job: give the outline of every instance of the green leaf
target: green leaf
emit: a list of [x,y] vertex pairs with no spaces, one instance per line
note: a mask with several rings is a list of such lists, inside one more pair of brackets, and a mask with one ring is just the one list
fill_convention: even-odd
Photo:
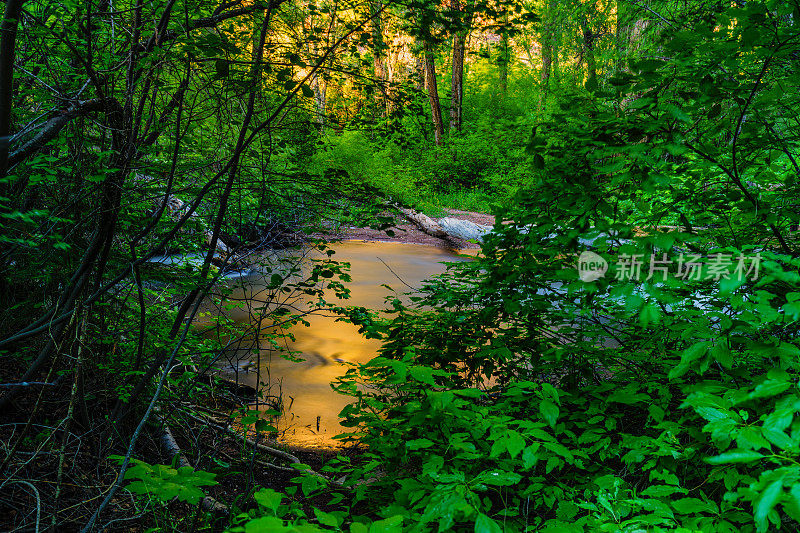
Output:
[[715,512],[714,506],[704,501],[697,498],[684,498],[674,501],[671,505],[675,510],[682,514],[692,514],[703,511],[711,512]]
[[723,464],[746,463],[752,462],[764,458],[763,454],[750,450],[745,450],[737,449],[732,451],[724,453],[714,457],[706,458],[706,462],[716,465]]
[[434,442],[430,440],[425,438],[420,438],[422,439],[417,439],[409,441],[406,444],[407,449],[413,451],[425,448],[429,448],[433,446]]
[[794,444],[793,440],[783,431],[773,428],[764,427],[762,432],[764,437],[773,444],[784,450],[791,448]]
[[733,359],[730,351],[727,345],[724,341],[720,341],[713,347],[711,351],[712,357],[724,367],[730,369],[733,364]]
[[710,407],[704,406],[696,409],[697,413],[709,422],[713,422],[717,420],[721,420],[726,419],[730,417],[728,412],[717,409]]
[[754,516],[758,531],[766,531],[768,525],[767,520],[767,515],[775,506],[782,493],[783,480],[779,479],[770,484],[761,495],[755,509]]
[[658,498],[664,498],[673,494],[685,494],[689,491],[681,487],[669,485],[651,485],[642,491],[640,495]]
[[524,449],[526,444],[525,439],[521,434],[515,431],[510,431],[506,438],[506,447],[508,452],[513,459]]
[[480,513],[477,518],[475,522],[474,531],[476,533],[503,533],[501,528],[499,524],[491,518],[484,514]]
[[657,305],[649,303],[643,306],[639,314],[639,322],[642,327],[646,327],[651,324],[658,324],[661,316],[661,310]]
[[279,493],[272,489],[266,488],[262,488],[253,495],[256,502],[260,505],[275,512],[276,512],[282,500],[283,496]]
[[319,523],[326,526],[334,527],[338,528],[340,524],[340,520],[334,515],[320,510],[314,507],[313,511]]
[[434,369],[430,367],[424,366],[413,366],[409,368],[409,373],[411,377],[421,382],[431,385],[435,384],[433,377]]
[[291,531],[291,529],[286,526],[283,520],[276,517],[261,517],[252,520],[246,523],[244,529],[245,533],[278,533]]
[[386,519],[374,522],[369,529],[369,533],[400,533],[402,529],[403,518],[400,514]]
[[777,380],[768,380],[756,386],[753,392],[748,395],[748,399],[771,397],[776,396],[783,392],[791,386],[791,383],[787,381]]
[[474,483],[481,483],[496,486],[509,486],[514,485],[520,482],[522,478],[520,475],[514,472],[494,470],[496,471],[484,472],[475,478]]
[[676,119],[686,123],[691,123],[691,118],[677,106],[673,104],[667,104],[665,107],[670,114]]
[[651,399],[648,395],[641,393],[635,393],[638,387],[634,386],[628,386],[620,390],[613,392],[607,399],[608,402],[615,402],[630,405],[641,402],[647,402]]
[[471,398],[479,398],[485,395],[485,393],[478,389],[463,389],[459,390],[452,391],[457,395],[466,397]]
[[255,430],[259,432],[276,432],[279,430],[272,425],[264,419],[260,419],[255,422]]
[[757,426],[748,426],[741,429],[741,430],[736,437],[736,442],[739,447],[743,449],[751,449],[755,450],[760,449],[768,449],[770,448],[769,444],[762,434],[761,428]]
[[314,97],[314,93],[313,89],[309,87],[305,84],[304,83],[301,87],[301,91],[303,96],[309,98]]
[[554,428],[559,416],[559,408],[552,401],[544,399],[539,404],[539,410],[541,415],[544,419],[550,426]]
[[217,59],[215,62],[215,68],[217,76],[221,78],[225,78],[229,76],[230,70],[230,65],[228,61],[224,59]]
[[203,471],[197,471],[188,466],[175,469],[165,465],[150,465],[142,461],[136,461],[135,465],[126,472],[125,479],[131,479],[135,480],[127,485],[126,489],[133,493],[147,495],[162,501],[168,501],[174,498],[192,504],[197,504],[205,494],[198,488],[207,485],[214,485],[218,483],[214,480],[216,474]]
[[699,341],[694,344],[682,352],[680,363],[670,371],[668,377],[672,379],[679,377],[686,373],[690,367],[692,363],[700,359],[706,354],[708,346],[708,341]]
[[537,453],[538,445],[536,447],[532,446],[527,447],[523,452],[522,456],[523,466],[526,471],[533,467],[536,463],[538,459]]

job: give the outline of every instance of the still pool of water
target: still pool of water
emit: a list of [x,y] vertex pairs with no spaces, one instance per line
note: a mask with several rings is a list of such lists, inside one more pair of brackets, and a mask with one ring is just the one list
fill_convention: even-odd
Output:
[[[333,436],[344,431],[338,422],[338,414],[349,401],[348,397],[340,395],[332,390],[330,383],[347,370],[346,362],[366,362],[377,354],[380,342],[364,338],[352,324],[337,321],[335,316],[316,313],[305,316],[308,327],[299,324],[289,329],[295,340],[279,340],[283,347],[297,352],[302,361],[293,361],[282,357],[280,349],[252,335],[235,340],[227,339],[226,360],[220,360],[221,373],[231,378],[260,389],[267,397],[281,397],[285,415],[277,421],[281,440],[299,446],[332,446]],[[377,310],[385,308],[385,298],[391,294],[399,295],[421,286],[424,280],[445,271],[444,262],[466,261],[470,259],[451,250],[421,245],[381,242],[347,241],[333,245],[335,260],[350,263],[351,298],[339,301],[342,305],[361,306]],[[271,273],[252,272],[236,281],[230,299],[245,305],[224,311],[234,321],[259,325],[256,309],[274,294],[268,288]],[[315,250],[299,262],[301,275],[307,272],[312,258],[325,258]],[[308,305],[299,298],[291,298],[283,304],[302,311]]]

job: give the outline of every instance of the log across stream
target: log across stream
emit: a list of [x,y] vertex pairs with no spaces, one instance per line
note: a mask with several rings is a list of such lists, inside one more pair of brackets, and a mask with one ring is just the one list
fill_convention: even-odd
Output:
[[[258,388],[267,399],[281,397],[284,414],[278,421],[279,439],[293,445],[305,447],[328,447],[335,444],[332,437],[345,430],[338,424],[338,414],[350,399],[333,391],[329,384],[347,370],[346,362],[365,362],[377,355],[380,342],[364,338],[352,324],[336,321],[336,316],[317,312],[304,317],[310,326],[299,324],[289,329],[295,340],[279,339],[278,343],[283,349],[271,345],[268,339],[251,334],[239,339],[223,338],[228,346],[218,364],[222,376]],[[392,294],[401,295],[421,286],[423,280],[446,271],[443,262],[466,261],[468,257],[449,250],[430,246],[384,242],[346,241],[333,245],[336,260],[350,263],[351,282],[347,284],[351,291],[349,300],[339,300],[338,305],[362,306],[376,311],[385,308],[385,298]],[[229,300],[237,302],[238,306],[220,311],[238,323],[258,325],[260,313],[256,310],[270,299],[269,281],[272,273],[253,272],[235,281]],[[316,251],[302,260],[300,276],[306,272],[312,258],[324,258]],[[285,357],[286,347],[295,352],[301,360],[290,360]],[[303,309],[307,303],[294,299],[291,303],[295,309]],[[331,300],[335,300],[334,295],[325,295]],[[206,320],[212,319],[216,309]]]

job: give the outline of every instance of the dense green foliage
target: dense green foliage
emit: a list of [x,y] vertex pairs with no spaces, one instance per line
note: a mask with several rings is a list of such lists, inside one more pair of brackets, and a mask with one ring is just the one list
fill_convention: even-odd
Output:
[[[379,509],[379,516],[401,518],[411,530],[550,531],[738,531],[795,530],[800,519],[800,438],[798,374],[798,244],[790,227],[797,222],[796,128],[786,110],[795,107],[798,33],[789,6],[748,3],[746,8],[730,8],[682,29],[666,30],[660,45],[672,58],[636,62],[587,94],[564,97],[550,119],[537,123],[527,145],[532,161],[526,183],[508,206],[497,210],[499,224],[483,246],[483,256],[430,284],[414,311],[395,301],[395,319],[361,322],[367,330],[384,332],[383,356],[353,370],[338,387],[359,400],[344,413],[371,449],[351,474],[353,480],[371,479],[355,489],[355,509]],[[589,283],[576,279],[575,261],[588,242],[611,262],[626,254],[649,258],[685,254],[700,257],[699,276],[682,276],[675,266],[649,280],[628,277],[620,262],[604,277]],[[681,225],[677,232],[637,231],[666,224]],[[715,276],[721,258],[731,262]],[[747,271],[758,256],[760,271]],[[734,271],[741,255],[746,270]]]
[[[0,54],[0,123],[0,255],[0,355],[2,359],[0,488],[9,492],[16,528],[46,520],[54,530],[103,528],[104,514],[165,530],[402,532],[406,531],[796,531],[800,525],[800,210],[800,5],[795,2],[570,2],[437,4],[262,2],[215,5],[182,0],[153,5],[8,0]],[[346,264],[264,256],[265,302],[253,310],[233,296],[223,279],[249,250],[289,248],[314,233],[356,223],[387,229],[386,207],[400,202],[437,215],[449,207],[493,212],[498,219],[477,260],[452,266],[406,305],[394,299],[387,314],[339,306],[335,311],[384,343],[376,359],[351,368],[334,386],[354,401],[341,415],[361,448],[313,468],[288,452],[259,446],[276,431],[267,419],[280,413],[281,398],[267,398],[266,419],[239,409],[232,418],[251,430],[248,440],[210,414],[230,392],[208,374],[237,338],[278,347],[305,315],[293,305],[301,295],[322,308],[325,287],[346,295]],[[464,31],[488,36],[469,46],[461,123],[442,134],[430,125],[455,69],[449,55]],[[589,250],[612,265],[604,275],[581,279],[575,263]],[[436,94],[419,79],[415,64],[389,61],[401,51],[417,57],[440,87]],[[196,466],[179,463],[169,426],[194,427],[181,438]],[[253,316],[244,326],[215,310],[240,307]],[[285,477],[260,487],[255,464]],[[205,494],[230,495],[220,516]],[[331,258],[326,244],[305,240]],[[7,28],[19,24],[15,44]],[[385,44],[390,33],[405,44]]]

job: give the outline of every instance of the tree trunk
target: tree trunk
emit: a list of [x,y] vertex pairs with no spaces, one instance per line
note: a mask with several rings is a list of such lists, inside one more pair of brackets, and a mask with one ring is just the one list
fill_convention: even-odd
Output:
[[0,29],[0,171],[0,178],[4,178],[7,171],[12,117],[11,116],[13,85],[13,79],[16,45],[16,40],[18,23],[21,13],[23,0],[7,0]]
[[596,63],[594,53],[594,44],[595,36],[590,26],[590,22],[585,15],[580,18],[580,23],[583,39],[583,57],[586,64],[587,72],[587,87],[596,87],[597,82],[596,77]]
[[326,125],[326,103],[327,81],[320,78],[319,73],[315,73],[311,81],[311,87],[314,93],[315,109],[316,118],[320,133],[324,133]]
[[615,71],[618,73],[625,69],[628,49],[628,43],[630,32],[630,28],[628,23],[627,6],[622,2],[617,2],[617,9],[615,29],[615,46],[616,50],[615,65]]
[[427,84],[425,67],[424,50],[423,53],[415,58],[416,60],[415,68],[417,75],[417,89],[424,92],[427,88]]
[[424,44],[424,59],[425,83],[431,108],[433,126],[434,128],[434,137],[437,145],[441,145],[443,141],[444,133],[443,119],[439,97],[438,90],[435,67],[435,58],[431,44],[427,40]]
[[452,75],[451,86],[450,127],[450,131],[461,131],[462,121],[463,85],[464,63],[466,35],[456,34],[453,39]]
[[383,38],[381,18],[379,14],[383,8],[381,0],[370,1],[370,9],[372,17],[372,42],[374,61],[374,77],[378,86],[378,91],[375,98],[378,110],[381,117],[386,117],[387,113],[389,96],[388,89],[388,76],[386,64],[385,43]]
[[[457,29],[453,37],[452,71],[451,88],[450,122],[449,126],[451,131],[461,131],[462,123],[464,72],[464,62],[467,37],[469,33],[471,24],[471,16],[468,14],[468,18],[465,22],[465,27]],[[451,7],[454,19],[460,16],[462,9],[459,0],[451,0]]]
[[548,96],[555,44],[555,30],[553,22],[554,12],[556,6],[555,1],[551,0],[547,2],[546,11],[543,15],[543,22],[540,40],[542,60],[540,107],[544,107]]
[[650,24],[649,20],[637,18],[628,29],[627,40],[627,57],[629,58],[635,55],[641,47],[641,42],[647,29]]
[[508,15],[506,11],[503,20],[504,25],[502,30],[500,48],[497,62],[499,69],[499,85],[501,96],[505,97],[507,93],[508,71],[508,66],[510,59],[510,51],[509,38],[507,29],[508,19]]

